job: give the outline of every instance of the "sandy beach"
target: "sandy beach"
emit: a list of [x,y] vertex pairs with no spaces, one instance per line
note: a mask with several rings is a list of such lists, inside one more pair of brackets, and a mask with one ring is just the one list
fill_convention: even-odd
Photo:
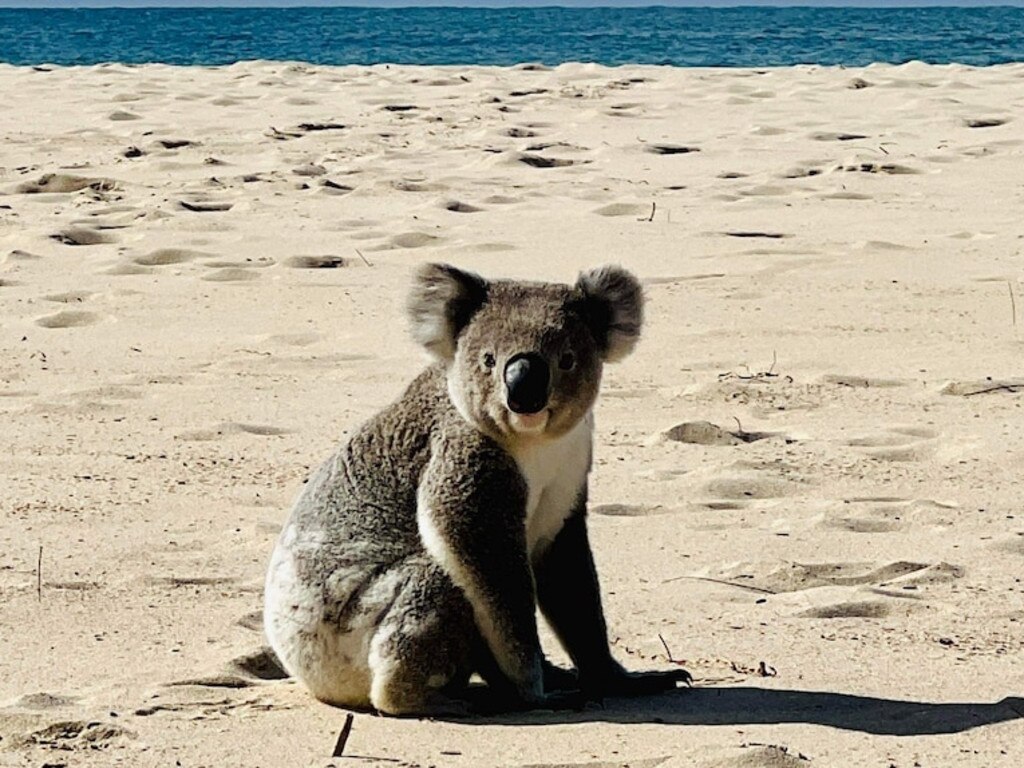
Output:
[[[484,766],[681,768],[1018,766],[1024,763],[1024,419],[1024,65],[721,70],[650,67],[327,67],[258,62],[223,67],[0,68],[0,766]],[[570,713],[541,713],[459,723],[356,715],[342,758],[331,758],[346,712],[322,705],[262,664],[261,593],[267,559],[291,501],[307,475],[360,422],[397,396],[427,360],[408,335],[402,307],[414,266],[442,260],[492,276],[571,281],[581,268],[614,261],[643,277],[648,321],[637,353],[605,373],[589,522],[615,651],[631,669],[685,665],[697,679],[695,689]],[[545,629],[545,649],[565,661]]]

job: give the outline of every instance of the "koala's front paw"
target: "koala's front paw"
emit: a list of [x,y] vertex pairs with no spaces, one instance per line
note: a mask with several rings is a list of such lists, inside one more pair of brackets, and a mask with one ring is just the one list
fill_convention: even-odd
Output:
[[618,696],[625,697],[651,695],[673,690],[681,683],[691,687],[693,680],[692,676],[686,669],[640,672],[628,672],[617,664],[613,668],[597,679],[591,678],[583,681],[583,689],[591,700],[600,700],[606,696]]
[[681,668],[674,670],[639,672],[624,672],[614,676],[608,681],[605,691],[607,695],[616,696],[634,696],[654,694],[675,689],[681,683],[687,686],[692,686],[693,680],[692,675],[686,670]]
[[579,691],[580,687],[579,677],[574,670],[570,670],[557,666],[546,660],[543,662],[543,676],[544,692],[549,693],[571,691]]

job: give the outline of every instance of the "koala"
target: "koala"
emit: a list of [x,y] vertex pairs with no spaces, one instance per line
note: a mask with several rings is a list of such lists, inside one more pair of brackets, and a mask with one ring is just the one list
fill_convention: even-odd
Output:
[[[428,264],[418,271],[408,304],[413,336],[435,359],[394,402],[365,423],[307,482],[292,510],[271,557],[265,588],[265,632],[284,668],[323,702],[395,715],[431,715],[467,705],[470,675],[479,673],[501,708],[553,707],[565,702],[663,691],[691,681],[685,670],[628,673],[611,655],[586,520],[587,484],[591,465],[595,404],[604,365],[626,358],[638,340],[642,322],[642,291],[635,276],[611,265],[582,273],[574,285],[492,280],[442,264]],[[547,663],[538,638],[537,607],[574,663],[574,672]]]

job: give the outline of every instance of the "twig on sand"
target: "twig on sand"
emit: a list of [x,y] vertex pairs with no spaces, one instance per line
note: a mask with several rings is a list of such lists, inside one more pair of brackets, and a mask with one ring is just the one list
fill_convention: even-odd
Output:
[[372,264],[359,249],[355,249],[355,251],[367,267],[372,267]]
[[354,715],[347,712],[345,722],[340,732],[331,756],[334,757],[342,757],[348,739],[351,733],[354,721]]
[[655,216],[656,210],[656,202],[652,202],[652,209],[649,217],[645,218],[642,217],[636,220],[641,221],[653,222]]
[[42,595],[42,578],[41,574],[43,550],[43,546],[41,544],[38,549],[37,566],[37,597],[39,601],[41,601]]
[[675,663],[675,659],[674,659],[670,650],[666,642],[661,633],[658,633],[658,637],[662,644],[666,652],[667,657],[669,662]]
[[1012,325],[1016,330],[1017,324],[1017,312],[1015,294],[1012,282],[1007,279],[1007,284],[1010,298],[1012,315]]
[[1024,384],[1000,384],[969,392],[962,393],[964,397],[972,396],[1000,391],[1006,391],[1015,394],[1024,386]]
[[740,584],[732,581],[707,577],[686,575],[682,575],[665,580],[661,584],[665,584],[684,579],[695,580],[725,585],[765,594],[777,594],[775,591],[750,585]]
[[[773,349],[772,362],[767,370],[755,372],[749,372],[749,367],[745,365],[743,367],[747,369],[748,373],[743,374],[732,371],[722,373],[718,375],[718,380],[723,381],[729,379],[737,379],[754,383],[764,382],[769,379],[775,378],[779,378],[779,374],[774,372],[777,364],[777,352]],[[789,376],[785,376],[784,380],[792,384],[793,379]]]

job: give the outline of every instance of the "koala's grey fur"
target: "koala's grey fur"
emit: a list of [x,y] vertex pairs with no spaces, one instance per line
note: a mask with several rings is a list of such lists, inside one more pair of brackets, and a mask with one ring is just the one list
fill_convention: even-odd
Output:
[[[587,697],[663,690],[689,678],[686,672],[630,674],[611,657],[585,519],[593,424],[591,411],[598,393],[603,363],[626,357],[638,339],[642,321],[642,293],[636,278],[618,267],[605,267],[584,273],[574,286],[485,279],[444,264],[421,268],[408,304],[414,337],[437,358],[396,401],[368,421],[312,476],[295,504],[273,554],[266,583],[264,628],[284,667],[323,701],[395,714],[436,713],[455,706],[473,671],[480,674],[509,707],[551,704],[554,688],[576,687]],[[532,413],[512,412],[509,365],[527,352],[548,375],[545,408]],[[558,677],[542,656],[534,613],[538,605],[573,660],[577,673]]]

